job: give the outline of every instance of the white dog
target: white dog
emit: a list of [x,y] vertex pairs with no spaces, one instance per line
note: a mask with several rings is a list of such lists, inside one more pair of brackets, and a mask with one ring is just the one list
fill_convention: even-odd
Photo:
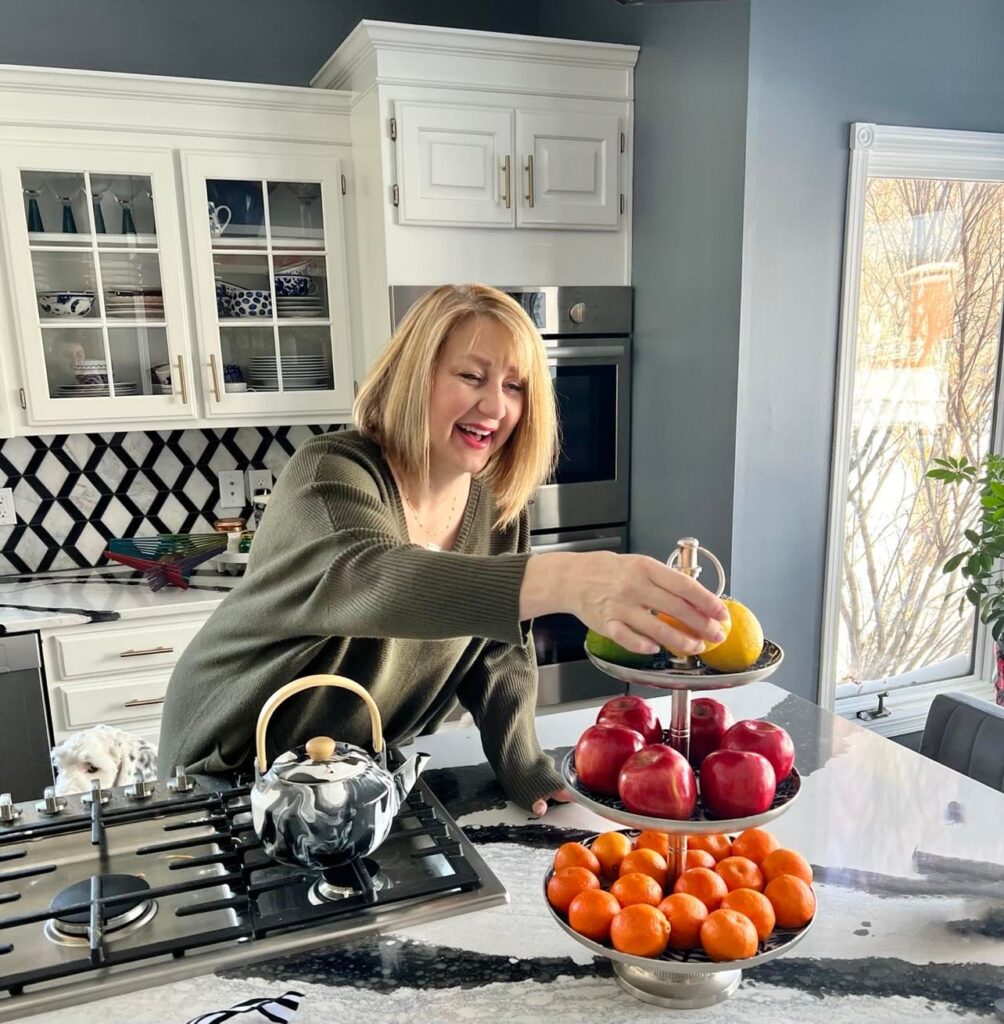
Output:
[[51,760],[58,773],[55,780],[55,794],[60,795],[89,792],[93,779],[99,779],[103,790],[133,784],[137,769],[145,780],[155,780],[157,776],[157,762],[156,751],[147,741],[131,733],[105,724],[101,724],[75,734],[53,748],[51,752]]

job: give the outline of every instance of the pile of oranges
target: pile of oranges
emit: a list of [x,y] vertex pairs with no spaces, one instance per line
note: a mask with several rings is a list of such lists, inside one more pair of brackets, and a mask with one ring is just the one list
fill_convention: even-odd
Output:
[[811,864],[795,850],[783,848],[771,832],[752,827],[731,841],[726,835],[688,836],[685,869],[673,885],[668,888],[668,835],[644,830],[633,839],[628,832],[611,831],[601,834],[588,846],[571,841],[558,848],[547,887],[547,899],[577,933],[627,954],[655,958],[670,950],[682,953],[701,948],[712,961],[737,960],[753,956],[776,928],[800,929],[810,922],[816,907]]

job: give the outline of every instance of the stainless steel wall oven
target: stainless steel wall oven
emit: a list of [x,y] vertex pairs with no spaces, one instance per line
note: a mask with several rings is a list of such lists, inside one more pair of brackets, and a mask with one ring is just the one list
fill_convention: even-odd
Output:
[[[543,340],[557,400],[561,433],[561,450],[553,479],[539,489],[530,508],[534,550],[628,550],[632,289],[625,286],[497,286],[517,300],[537,326]],[[540,674],[539,704],[543,706],[581,700],[622,690],[618,684],[593,669],[582,652],[586,628],[573,617],[554,615],[535,620],[534,631]],[[413,303],[432,286],[398,286],[390,289],[392,323],[397,326]]]

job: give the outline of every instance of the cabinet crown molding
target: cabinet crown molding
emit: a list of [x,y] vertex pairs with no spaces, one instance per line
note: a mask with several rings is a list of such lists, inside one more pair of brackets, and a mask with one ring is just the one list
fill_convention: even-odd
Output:
[[313,77],[309,85],[317,89],[361,91],[372,84],[424,85],[434,87],[505,89],[509,91],[541,91],[541,87],[526,82],[525,71],[528,65],[547,65],[553,75],[546,92],[616,100],[633,100],[633,71],[639,51],[639,46],[416,25],[363,19]]

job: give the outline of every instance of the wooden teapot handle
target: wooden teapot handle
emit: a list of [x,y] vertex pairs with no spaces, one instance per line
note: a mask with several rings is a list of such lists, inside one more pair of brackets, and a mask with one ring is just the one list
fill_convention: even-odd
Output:
[[359,684],[348,678],[329,674],[317,674],[298,679],[286,684],[269,697],[263,706],[258,717],[255,735],[258,770],[263,774],[267,771],[265,740],[267,727],[271,718],[280,705],[288,698],[304,690],[319,687],[335,687],[349,690],[361,697],[367,704],[370,713],[373,749],[379,755],[383,755],[384,745],[380,712],[371,695]]

